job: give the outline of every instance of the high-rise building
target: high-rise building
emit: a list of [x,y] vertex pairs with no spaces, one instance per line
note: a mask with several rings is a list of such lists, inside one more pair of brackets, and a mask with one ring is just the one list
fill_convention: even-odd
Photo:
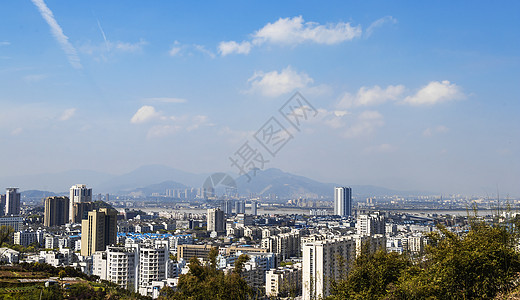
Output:
[[255,201],[251,201],[251,215],[256,216],[257,214],[257,202]]
[[235,213],[238,214],[244,214],[245,212],[245,201],[243,200],[239,200],[235,201]]
[[383,215],[378,212],[373,212],[369,214],[362,214],[357,217],[356,224],[357,234],[362,235],[369,235],[380,234],[385,235],[386,230],[385,223],[385,219]]
[[4,216],[5,214],[6,197],[6,195],[2,195],[4,194],[0,195],[0,216]]
[[69,211],[69,223],[73,223],[76,222],[74,212],[74,203],[92,202],[92,190],[91,188],[87,188],[86,185],[82,184],[75,184],[77,185],[73,185],[70,189],[70,195],[69,200],[70,198]]
[[18,193],[18,188],[7,188],[6,191],[5,212],[6,217],[7,216],[14,215],[19,215],[20,213],[20,200],[21,196],[19,192]]
[[334,192],[334,214],[340,216],[352,216],[352,191],[350,187],[335,187]]
[[207,231],[214,232],[212,231],[220,232],[224,232],[225,230],[225,223],[224,212],[218,208],[214,208],[212,209],[208,209],[207,212]]
[[50,227],[55,226],[60,226],[66,224],[69,220],[69,203],[70,201],[68,197],[61,196],[63,197],[47,197],[44,202],[44,226]]
[[230,199],[225,199],[227,200],[223,200],[223,209],[224,213],[228,216],[231,216],[233,212],[234,200]]
[[302,248],[303,256],[302,262],[303,268],[302,273],[302,290],[303,300],[327,298],[330,294],[332,280],[337,280],[346,275],[349,262],[353,259],[356,252],[356,241],[351,237],[342,237],[330,240],[317,241],[304,244]]
[[139,292],[143,294],[147,293],[146,289],[152,286],[153,281],[160,281],[166,279],[167,269],[167,264],[169,256],[169,250],[168,243],[156,243],[152,245],[143,245],[139,250],[139,272],[138,276],[139,286]]
[[83,219],[86,219],[87,217],[88,212],[93,210],[97,208],[94,202],[82,202],[80,203],[75,203],[74,202],[72,212],[73,210],[73,217],[71,218],[69,215],[69,219],[72,219],[72,223],[81,223]]
[[117,213],[115,210],[107,208],[101,208],[98,210],[89,211],[87,219],[82,220],[81,235],[81,255],[86,256],[90,256],[97,251],[104,251],[107,245],[111,245],[116,243],[117,231]]
[[139,253],[138,248],[128,247],[107,247],[107,280],[116,283],[119,287],[137,292],[137,281],[138,257]]

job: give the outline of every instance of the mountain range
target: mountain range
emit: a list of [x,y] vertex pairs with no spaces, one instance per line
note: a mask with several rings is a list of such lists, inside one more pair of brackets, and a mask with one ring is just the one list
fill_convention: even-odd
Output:
[[[14,186],[19,187],[22,191],[27,190],[32,195],[38,195],[38,190],[51,191],[57,194],[68,194],[69,187],[74,184],[83,183],[93,188],[93,194],[106,193],[121,195],[128,195],[149,196],[153,193],[165,194],[166,189],[183,189],[189,187],[200,188],[209,174],[196,174],[161,165],[147,165],[121,175],[114,175],[94,171],[80,170],[73,170],[64,172],[4,178],[0,178],[0,183],[5,187]],[[298,197],[332,199],[334,186],[340,186],[336,183],[324,183],[305,177],[285,172],[274,168],[263,170],[257,169],[245,175],[237,176],[230,174],[235,180],[240,195],[251,195],[266,196],[270,194],[275,194],[281,198],[293,198]],[[406,196],[432,194],[427,192],[413,191],[399,191],[377,186],[367,185],[349,185],[353,190],[354,196],[363,197],[390,195]],[[48,194],[52,192],[44,192]]]

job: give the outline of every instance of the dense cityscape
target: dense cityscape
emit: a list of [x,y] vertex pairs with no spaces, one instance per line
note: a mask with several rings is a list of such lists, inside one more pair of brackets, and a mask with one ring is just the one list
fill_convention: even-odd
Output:
[[520,20],[520,0],[357,1],[353,0],[309,1],[180,1],[26,0],[0,2],[0,265],[0,300],[258,300],[262,299],[329,300],[476,299],[503,300],[520,299]]
[[[226,273],[233,272],[237,259],[245,254],[247,258],[243,265],[241,276],[257,295],[274,298],[291,296],[303,299],[320,299],[331,295],[331,279],[339,280],[344,276],[340,260],[351,262],[361,254],[362,247],[368,247],[371,253],[381,250],[418,257],[424,254],[429,241],[429,234],[436,230],[436,225],[443,224],[452,232],[460,234],[469,230],[469,219],[478,215],[489,222],[500,220],[504,222],[516,216],[517,199],[504,200],[502,212],[497,199],[468,198],[457,196],[440,201],[439,197],[428,196],[407,198],[387,196],[379,198],[353,199],[353,190],[348,187],[335,187],[329,199],[281,199],[270,194],[269,199],[240,197],[233,191],[233,196],[217,195],[214,188],[184,189],[172,189],[140,199],[111,195],[96,195],[86,184],[77,184],[70,187],[69,196],[51,196],[26,204],[17,188],[6,188],[6,194],[1,196],[2,216],[0,220],[2,232],[8,234],[3,241],[5,247],[0,249],[0,260],[8,264],[31,263],[44,263],[56,267],[71,267],[97,279],[112,282],[118,286],[155,299],[160,296],[165,287],[177,288],[180,276],[189,272],[190,259],[196,258],[205,264],[212,249],[217,249],[216,268]],[[60,279],[58,283],[69,285],[79,278]],[[451,207],[445,210],[429,206],[431,202]],[[57,283],[59,278],[43,278],[35,281]]]

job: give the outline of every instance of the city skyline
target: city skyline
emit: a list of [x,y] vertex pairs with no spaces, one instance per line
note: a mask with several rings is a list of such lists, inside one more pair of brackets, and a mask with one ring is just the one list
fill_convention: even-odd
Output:
[[[277,168],[320,181],[348,185],[368,184],[403,190],[423,190],[441,193],[494,194],[499,189],[502,195],[520,196],[519,124],[516,118],[519,107],[519,37],[518,2],[509,1],[494,7],[485,2],[455,3],[446,1],[434,3],[376,3],[338,2],[325,6],[319,4],[262,2],[246,6],[233,2],[222,4],[210,3],[202,7],[186,3],[157,2],[152,5],[93,2],[68,5],[53,1],[35,0],[2,4],[0,23],[4,29],[0,37],[1,137],[8,143],[0,152],[3,158],[0,178],[82,169],[122,175],[144,165],[159,164],[195,173],[238,172],[228,160],[247,141],[267,157],[265,168]],[[269,156],[255,140],[253,135],[272,117],[280,117],[279,110],[298,90],[318,113],[291,131],[294,138],[274,155]]]

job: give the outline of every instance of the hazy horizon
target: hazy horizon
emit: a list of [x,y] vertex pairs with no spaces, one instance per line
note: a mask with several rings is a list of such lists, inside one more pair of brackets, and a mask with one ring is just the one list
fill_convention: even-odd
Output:
[[[339,1],[328,3],[263,1],[246,5],[240,2],[207,3],[203,6],[166,1],[129,3],[96,1],[68,3],[56,1],[33,0],[1,3],[0,68],[0,136],[2,140],[0,178],[7,181],[14,177],[78,170],[89,170],[117,175],[151,164],[162,165],[193,173],[240,172],[231,162],[247,141],[263,169],[276,168],[322,182],[359,185],[372,185],[401,190],[422,190],[442,193],[493,194],[520,196],[520,102],[520,21],[517,17],[520,3],[509,0],[493,6],[488,2],[367,2]],[[286,139],[278,137],[266,149],[259,140],[273,124],[283,126]],[[302,94],[304,107],[283,106],[297,91]],[[301,123],[295,124],[284,112],[299,113]]]

